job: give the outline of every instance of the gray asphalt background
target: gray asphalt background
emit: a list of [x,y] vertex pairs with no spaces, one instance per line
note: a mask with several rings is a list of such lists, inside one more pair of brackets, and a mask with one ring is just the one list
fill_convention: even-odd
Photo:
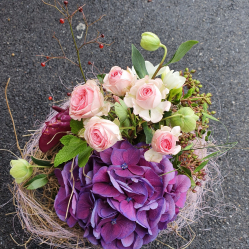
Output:
[[[224,200],[230,207],[222,208],[221,212],[225,218],[203,217],[200,222],[191,226],[196,234],[196,238],[189,248],[196,248],[214,249],[218,248],[233,249],[237,248],[244,249],[249,248],[249,212],[248,208],[249,200],[248,182],[249,172],[248,142],[249,86],[248,77],[249,33],[249,0],[153,0],[149,2],[145,0],[116,0],[93,0],[83,1],[69,0],[69,7],[72,11],[80,4],[86,3],[85,13],[89,21],[93,21],[101,15],[106,14],[105,18],[90,30],[90,37],[94,37],[97,30],[106,35],[102,42],[116,42],[111,46],[100,50],[97,44],[88,46],[81,54],[83,67],[86,72],[91,72],[91,68],[86,62],[93,61],[100,70],[107,72],[112,66],[117,65],[125,68],[131,65],[131,43],[135,44],[142,52],[145,58],[156,64],[161,60],[161,50],[153,53],[142,51],[139,45],[141,32],[151,31],[157,34],[168,48],[168,60],[173,55],[176,49],[182,42],[192,39],[198,40],[199,44],[179,62],[171,66],[172,69],[181,70],[187,67],[197,69],[196,77],[202,82],[205,90],[214,93],[212,110],[217,110],[217,115],[226,125],[230,134],[230,141],[239,141],[237,147],[219,160],[222,172],[225,177],[223,184]],[[10,150],[18,154],[11,122],[7,109],[4,97],[4,88],[8,78],[11,78],[8,93],[9,101],[18,132],[19,141],[23,147],[28,138],[22,136],[28,134],[28,130],[34,130],[39,122],[45,119],[51,105],[47,98],[52,94],[55,100],[66,98],[67,89],[60,83],[59,76],[65,85],[71,89],[76,83],[82,80],[80,72],[78,68],[62,60],[50,61],[44,69],[39,65],[43,60],[35,56],[41,54],[52,55],[61,55],[57,42],[52,39],[53,32],[60,39],[68,57],[76,61],[76,56],[71,37],[68,24],[60,25],[58,20],[62,17],[56,10],[45,5],[39,0],[27,1],[1,0],[0,5],[0,129],[0,148]],[[14,212],[14,208],[11,202],[0,209],[0,248],[19,248],[10,237],[10,233],[21,245],[27,237],[23,236],[17,219],[13,214],[5,215]],[[12,180],[9,174],[9,161],[15,158],[6,152],[0,152],[0,206],[11,199],[11,194],[8,187]],[[215,131],[214,137],[218,141],[225,141],[225,130],[216,123],[212,123]],[[175,248],[181,245],[182,241],[176,240],[173,234],[160,239],[165,243]],[[77,35],[76,27],[82,20],[81,14],[77,13],[74,19],[73,26]],[[153,242],[146,248],[168,248],[158,242]],[[50,248],[44,245],[38,246],[32,242],[28,248]],[[184,230],[182,234],[188,238],[188,231]],[[232,206],[237,207],[237,212]],[[77,40],[78,44],[83,40]]]

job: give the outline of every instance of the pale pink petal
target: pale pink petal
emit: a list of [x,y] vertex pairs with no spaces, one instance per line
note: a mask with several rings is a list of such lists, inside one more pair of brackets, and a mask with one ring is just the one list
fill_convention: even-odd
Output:
[[160,163],[161,159],[162,161],[163,156],[152,149],[151,149],[147,151],[146,151],[144,155],[146,161],[151,162],[155,162]]
[[163,112],[158,108],[153,108],[155,109],[151,109],[151,122],[156,123],[157,123],[161,120],[163,116],[162,115]]
[[[144,119],[146,121],[150,121],[151,119],[149,114],[149,110],[143,110],[138,113],[140,117]],[[134,113],[135,115],[135,112]]]

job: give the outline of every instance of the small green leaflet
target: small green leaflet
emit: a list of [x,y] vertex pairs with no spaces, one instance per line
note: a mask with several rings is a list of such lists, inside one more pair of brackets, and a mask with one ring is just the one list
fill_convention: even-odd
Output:
[[128,118],[128,114],[127,107],[123,100],[121,99],[119,99],[120,105],[117,101],[115,104],[115,112],[118,117],[120,122],[120,126],[127,127],[131,126],[130,125],[130,122]]
[[103,81],[106,74],[100,74],[96,76],[98,77],[97,78],[102,85],[103,83]]
[[71,119],[70,124],[72,134],[73,133],[77,135],[80,129],[81,130],[83,127],[83,123],[82,119],[81,121]]
[[169,93],[168,98],[167,100],[170,101],[176,96],[176,98],[174,99],[179,100],[181,98],[182,92],[182,87],[175,89],[171,89]]
[[24,187],[27,187],[27,189],[32,190],[42,187],[47,184],[48,180],[48,179],[46,174],[41,174],[39,175],[38,175],[33,178],[24,185]]
[[78,166],[80,167],[84,167],[88,161],[90,156],[91,156],[91,154],[93,150],[91,147],[87,146],[85,150],[80,153],[78,157]]
[[50,162],[52,161],[38,159],[32,156],[31,157],[32,161],[37,165],[42,166],[51,166],[54,165]]
[[186,99],[192,96],[192,95],[195,90],[195,88],[190,88],[192,89],[189,89],[187,93],[183,96],[183,99]]
[[181,44],[178,48],[175,54],[174,55],[167,64],[166,64],[162,66],[166,66],[170,64],[175,63],[182,59],[187,52],[196,44],[199,42],[195,40],[190,40],[188,41],[187,41]]
[[63,136],[60,140],[60,142],[64,145],[68,145],[70,142],[72,138],[73,140],[74,136],[72,135],[67,135]]
[[146,144],[151,144],[151,143],[153,136],[152,129],[148,127],[147,121],[146,123],[145,121],[142,125],[142,127],[143,127],[146,138]]
[[182,150],[185,151],[190,150],[192,148],[194,144],[192,143],[188,145]]
[[57,167],[61,164],[70,160],[75,157],[87,148],[87,144],[86,141],[84,141],[77,137],[72,136],[72,137],[69,142],[65,145],[64,146],[57,154],[54,161],[54,166]]
[[208,160],[207,160],[203,162],[194,170],[194,173],[198,172],[206,166],[208,162]]
[[193,189],[196,185],[195,181],[193,180],[191,171],[188,169],[184,167],[180,167],[180,169],[184,172],[186,176],[188,176],[191,182],[191,186]]
[[137,74],[140,79],[144,78],[148,74],[147,70],[145,66],[145,61],[143,57],[136,47],[132,44],[132,63]]
[[218,121],[219,123],[219,120],[212,116],[206,113],[203,113],[203,116],[204,120],[207,118],[211,119],[215,121]]
[[207,112],[208,106],[206,102],[204,102],[203,107],[204,111]]

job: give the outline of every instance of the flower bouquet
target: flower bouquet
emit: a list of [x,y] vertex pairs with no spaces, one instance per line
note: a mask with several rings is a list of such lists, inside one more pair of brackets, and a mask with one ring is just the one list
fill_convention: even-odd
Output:
[[[132,44],[132,67],[125,70],[115,65],[107,74],[100,74],[95,78],[86,80],[79,57],[79,48],[74,40],[78,56],[78,65],[81,70],[84,82],[75,86],[68,98],[62,105],[52,107],[53,111],[27,144],[21,159],[11,161],[10,174],[15,178],[14,195],[17,205],[17,212],[25,229],[41,242],[61,248],[84,248],[86,241],[107,249],[137,249],[156,239],[159,234],[177,230],[194,220],[203,192],[203,186],[210,178],[208,167],[210,158],[224,153],[221,149],[211,154],[206,151],[213,144],[210,140],[209,119],[220,121],[211,115],[216,114],[208,109],[211,102],[211,93],[200,93],[201,83],[192,78],[196,70],[172,71],[168,65],[179,61],[198,41],[188,41],[180,45],[173,57],[165,64],[167,49],[158,36],[150,32],[144,32],[141,38],[141,47],[147,51],[164,50],[161,62],[156,66],[145,60],[137,48]],[[68,22],[73,36],[71,20],[77,11],[81,12],[87,25],[82,6],[70,15],[67,7],[68,2],[64,0],[64,6],[56,1],[57,5],[51,5],[63,13],[64,17],[59,23]],[[97,40],[104,35],[99,35],[95,40],[83,43],[98,43],[101,50],[104,45]],[[46,56],[47,60],[40,65],[45,66],[48,61],[53,58]]]

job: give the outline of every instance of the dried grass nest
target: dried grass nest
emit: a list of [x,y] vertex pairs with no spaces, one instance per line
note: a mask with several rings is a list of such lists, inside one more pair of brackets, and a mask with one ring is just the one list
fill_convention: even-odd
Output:
[[[42,189],[34,190],[27,190],[24,186],[24,184],[15,184],[13,188],[13,194],[16,205],[16,211],[22,225],[22,228],[29,234],[30,238],[27,243],[32,239],[36,241],[37,244],[45,244],[59,248],[75,249],[98,248],[101,247],[92,245],[85,239],[83,237],[84,232],[81,227],[77,225],[73,228],[69,228],[67,223],[61,221],[57,216],[54,209],[54,199],[59,189],[59,185],[56,177],[52,175],[49,178],[49,182]],[[207,175],[205,185],[201,187],[197,187],[197,193],[188,192],[185,208],[181,209],[177,219],[173,222],[169,224],[167,229],[160,232],[159,237],[159,242],[161,236],[173,232],[180,237],[179,230],[185,227],[196,221],[205,214],[210,213],[210,208],[205,200],[208,193],[215,193],[211,190],[221,185],[222,177],[215,161],[211,160],[206,167],[206,171]],[[39,150],[38,142],[44,125],[44,123],[31,138],[25,147],[24,152],[24,159],[29,160],[30,156],[33,156],[39,159],[53,158],[59,149],[58,146],[51,150],[45,154]],[[53,169],[42,169],[35,168],[33,172],[33,176],[42,173],[52,173]],[[204,157],[207,153],[206,148],[198,152],[200,157]],[[56,115],[56,111],[52,111],[46,120],[49,120]],[[191,243],[195,236],[193,233],[191,239],[184,247],[185,248]],[[68,107],[68,102],[60,106],[63,108]],[[203,140],[197,142],[202,144]]]

